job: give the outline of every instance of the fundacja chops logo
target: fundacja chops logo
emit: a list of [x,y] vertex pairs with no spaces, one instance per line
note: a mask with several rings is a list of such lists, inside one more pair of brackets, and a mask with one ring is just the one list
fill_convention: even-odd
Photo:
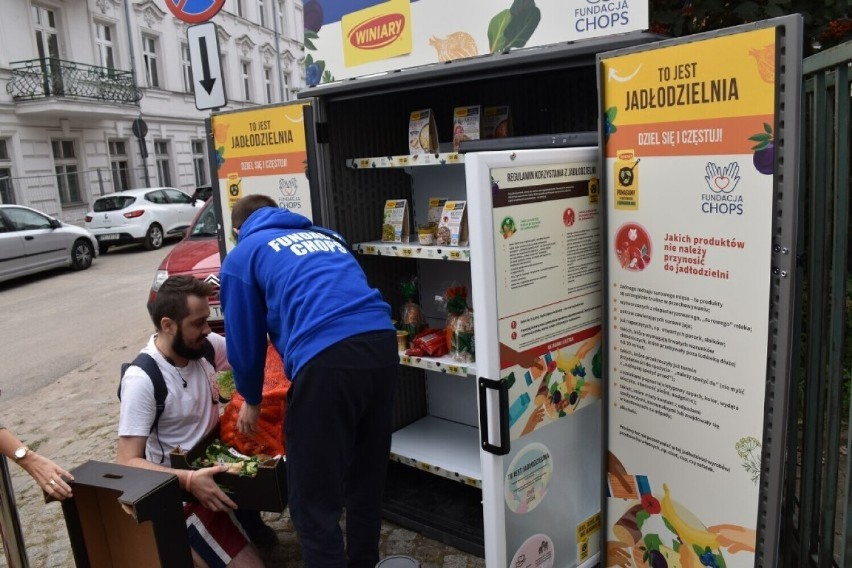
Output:
[[739,170],[739,166],[736,162],[732,162],[726,166],[722,167],[713,162],[708,162],[705,168],[705,180],[709,189],[715,193],[731,193],[736,187],[740,181]]
[[350,32],[348,38],[351,45],[359,49],[378,49],[391,44],[401,36],[405,26],[405,15],[397,13],[377,16],[364,21],[353,28]]

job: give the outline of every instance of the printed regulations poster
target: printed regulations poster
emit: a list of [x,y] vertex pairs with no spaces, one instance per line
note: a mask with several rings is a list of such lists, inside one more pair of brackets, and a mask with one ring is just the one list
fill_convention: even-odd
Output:
[[608,292],[608,482],[606,545],[610,566],[754,566],[766,383],[773,207],[774,144],[776,96],[776,29],[763,28],[600,59],[599,77],[605,115],[605,182],[607,222]]
[[213,114],[211,120],[218,177],[223,230],[228,252],[234,245],[230,221],[230,210],[240,197],[251,194],[263,194],[271,197],[282,207],[312,219],[311,195],[307,173],[307,150],[304,109],[308,102],[298,102],[255,109]]
[[574,148],[566,161],[532,164],[519,157],[515,166],[491,168],[491,221],[496,281],[496,310],[500,373],[508,388],[508,419],[511,448],[502,463],[502,504],[506,530],[504,539],[509,566],[574,566],[594,561],[600,550],[601,534],[599,489],[602,406],[602,265],[600,252],[602,215],[599,192],[599,153],[597,148]]
[[546,45],[648,29],[648,0],[465,0],[462,8],[456,0],[306,0],[303,5],[306,80],[309,86],[353,77],[501,52],[505,50]]
[[601,235],[601,216],[598,191],[597,162],[577,162],[565,164],[492,169],[493,224],[500,234],[495,239],[495,264],[498,276],[497,298],[501,377],[508,380],[510,439],[514,440],[550,423],[566,417],[601,398],[602,355],[601,330],[602,276],[599,250]]

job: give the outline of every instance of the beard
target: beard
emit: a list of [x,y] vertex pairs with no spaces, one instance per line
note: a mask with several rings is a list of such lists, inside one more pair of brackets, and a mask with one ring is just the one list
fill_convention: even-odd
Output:
[[187,345],[184,339],[182,330],[179,326],[173,342],[172,349],[177,355],[190,360],[197,360],[202,358],[205,354],[205,350],[203,346],[196,349]]

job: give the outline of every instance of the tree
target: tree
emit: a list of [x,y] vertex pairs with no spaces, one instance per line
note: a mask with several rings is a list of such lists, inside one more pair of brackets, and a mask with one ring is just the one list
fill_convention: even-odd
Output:
[[852,40],[852,4],[847,0],[749,0],[742,2],[707,0],[680,1],[676,0],[650,0],[649,7],[651,32],[677,37],[733,26],[794,13],[802,13],[805,29],[804,52],[806,56],[826,48]]

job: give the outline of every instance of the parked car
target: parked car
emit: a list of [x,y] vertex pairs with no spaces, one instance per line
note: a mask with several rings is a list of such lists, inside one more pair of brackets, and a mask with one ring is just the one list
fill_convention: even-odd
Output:
[[0,208],[0,281],[31,274],[58,267],[69,266],[76,271],[89,268],[97,254],[97,241],[89,231],[80,227],[64,223],[32,208],[16,205],[2,204]]
[[211,315],[208,321],[213,331],[224,334],[224,324],[218,295],[220,260],[219,248],[217,238],[218,216],[212,200],[208,200],[191,225],[183,241],[176,245],[163,260],[155,274],[151,288],[147,305],[149,309],[162,283],[170,276],[188,274],[212,284],[217,290],[216,295],[210,298]]
[[203,186],[197,186],[192,196],[194,200],[195,199],[199,199],[206,202],[212,195],[212,185],[205,185]]
[[111,246],[141,242],[146,249],[152,250],[161,248],[166,238],[182,237],[204,202],[194,199],[187,194],[177,189],[169,187],[157,187],[122,191],[97,198],[94,202],[92,211],[86,214],[86,226],[96,237],[101,255],[105,254]]

